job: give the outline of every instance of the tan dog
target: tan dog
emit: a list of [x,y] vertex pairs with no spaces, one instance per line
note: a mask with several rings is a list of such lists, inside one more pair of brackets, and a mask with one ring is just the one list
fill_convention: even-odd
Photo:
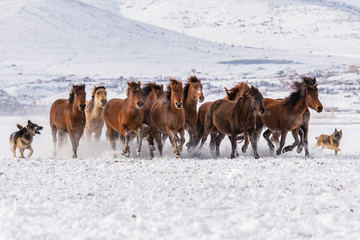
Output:
[[335,155],[337,155],[338,151],[340,151],[339,147],[341,138],[342,138],[342,130],[338,131],[335,127],[335,129],[334,133],[329,136],[330,135],[323,134],[318,137],[316,137],[317,141],[316,145],[318,146],[322,146],[324,148],[331,149],[335,150]]
[[16,158],[16,154],[15,152],[17,147],[19,150],[21,159],[22,158],[24,158],[24,150],[27,149],[30,151],[27,157],[29,158],[33,155],[33,150],[31,146],[32,141],[35,134],[41,134],[39,130],[43,130],[43,127],[31,122],[29,119],[26,127],[24,127],[19,124],[16,124],[20,131],[17,131],[11,134],[9,138],[10,148],[13,153],[13,157]]

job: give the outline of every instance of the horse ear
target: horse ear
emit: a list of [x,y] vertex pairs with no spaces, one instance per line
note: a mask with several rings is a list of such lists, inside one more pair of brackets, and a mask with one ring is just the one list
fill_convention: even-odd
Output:
[[138,81],[138,86],[141,87],[141,83],[142,82]]
[[224,88],[225,91],[227,95],[228,97],[229,95],[230,94],[228,89],[225,87]]
[[164,91],[164,87],[162,83],[161,86],[161,90]]

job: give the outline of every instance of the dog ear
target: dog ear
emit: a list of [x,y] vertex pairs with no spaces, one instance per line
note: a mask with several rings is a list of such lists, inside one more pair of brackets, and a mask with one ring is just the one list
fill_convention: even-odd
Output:
[[335,128],[335,133],[337,130],[337,128]]
[[28,124],[32,124],[33,123],[29,120],[28,119]]
[[19,130],[23,129],[23,126],[19,124],[16,124],[16,126],[17,126]]

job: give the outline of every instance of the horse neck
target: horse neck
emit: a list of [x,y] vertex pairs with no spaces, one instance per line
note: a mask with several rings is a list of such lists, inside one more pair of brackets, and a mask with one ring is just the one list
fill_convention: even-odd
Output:
[[289,112],[291,112],[291,114],[295,114],[299,116],[302,116],[304,112],[305,112],[308,107],[305,102],[305,98],[299,98],[299,99],[295,104],[295,105],[289,107]]
[[186,99],[184,101],[184,107],[185,111],[190,112],[196,112],[197,106],[197,100],[193,98],[193,95],[190,88],[188,91],[188,93]]
[[94,104],[93,108],[92,113],[98,115],[102,115],[103,109],[103,108],[102,104],[95,104],[95,101]]

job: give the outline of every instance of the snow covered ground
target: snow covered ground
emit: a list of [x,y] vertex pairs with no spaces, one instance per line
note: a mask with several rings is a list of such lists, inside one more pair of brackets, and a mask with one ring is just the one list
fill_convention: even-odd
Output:
[[[2,0],[0,4],[0,154],[0,239],[309,239],[357,239],[360,234],[360,151],[358,141],[360,122],[358,108],[360,104],[359,71],[360,51],[359,44],[360,2],[353,0],[244,0],[184,1],[84,0]],[[318,76],[320,98],[327,112],[312,114],[309,140],[311,157],[305,160],[304,153],[291,152],[280,156],[272,156],[263,138],[258,142],[260,159],[254,160],[251,154],[251,148],[237,159],[229,159],[230,145],[227,139],[222,143],[220,159],[212,159],[206,145],[199,159],[184,150],[181,159],[174,159],[169,144],[165,145],[164,157],[149,160],[146,142],[140,157],[114,158],[108,141],[103,137],[99,143],[89,143],[82,139],[78,151],[79,159],[71,159],[71,145],[64,146],[58,157],[52,157],[52,146],[47,113],[12,116],[4,114],[47,110],[54,99],[67,97],[71,83],[86,82],[88,94],[92,86],[98,84],[105,85],[109,90],[108,98],[124,97],[124,79],[139,78],[142,82],[167,79],[167,75],[183,80],[194,73],[203,80],[206,101],[224,97],[223,87],[229,87],[240,81],[246,81],[259,87],[265,97],[288,97],[290,83],[299,79],[298,75]],[[8,137],[16,128],[16,123],[24,124],[29,119],[43,126],[42,134],[36,136],[33,143],[34,153],[31,159],[13,159],[9,148]],[[314,147],[315,137],[323,133],[330,134],[336,128],[344,130],[339,156],[330,151]],[[293,140],[288,135],[288,144]]]
[[[165,157],[149,160],[146,142],[143,146],[141,157],[123,157],[113,158],[108,141],[103,136],[99,144],[89,144],[82,139],[78,154],[80,159],[71,159],[70,144],[66,145],[58,158],[52,157],[52,146],[47,116],[0,117],[1,146],[0,171],[0,239],[250,239],[303,239],[307,238],[324,239],[356,239],[360,233],[360,170],[358,140],[359,124],[311,124],[309,138],[311,158],[305,159],[303,153],[292,152],[279,156],[271,156],[263,138],[259,142],[260,159],[254,160],[250,150],[236,159],[229,159],[230,145],[226,138],[221,149],[221,159],[211,159],[206,145],[199,159],[184,151],[181,159],[174,159],[169,144],[165,146]],[[31,159],[12,159],[6,136],[16,129],[15,123],[24,123],[28,118],[44,126],[42,134],[35,137],[33,147],[35,151]],[[344,131],[339,156],[334,156],[333,151],[314,148],[315,137],[323,133],[332,133],[335,127]],[[132,143],[132,151],[136,147]],[[291,142],[290,135],[287,142]]]

